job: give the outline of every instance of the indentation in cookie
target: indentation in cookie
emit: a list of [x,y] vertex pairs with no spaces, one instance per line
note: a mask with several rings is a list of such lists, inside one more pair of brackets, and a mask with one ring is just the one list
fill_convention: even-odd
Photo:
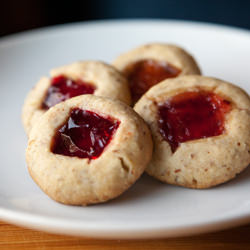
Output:
[[84,94],[93,94],[95,90],[95,87],[90,83],[85,82],[79,79],[78,80],[74,80],[65,76],[61,75],[60,75],[51,79],[51,84],[47,91],[47,92],[43,101],[42,104],[41,108],[46,110],[55,105],[70,98]]
[[141,60],[130,64],[125,68],[124,72],[128,79],[131,91],[133,103],[137,102],[144,93],[153,86],[158,83],[168,78],[172,78],[178,76],[181,72],[181,70],[166,62],[149,59],[147,60]]
[[124,171],[128,173],[130,169],[131,168],[127,165],[122,157],[119,157],[119,159],[121,163],[121,167],[122,167]]
[[204,91],[195,91],[191,92],[186,92],[176,95],[165,102],[158,104],[158,118],[159,116],[158,124],[160,133],[165,140],[169,143],[174,153],[180,144],[180,143],[192,140],[216,136],[223,134],[225,129],[224,126],[225,114],[231,110],[231,103],[215,93]]
[[110,117],[103,117],[91,111],[76,108],[71,110],[70,115],[68,119],[57,131],[53,139],[51,147],[51,151],[56,154],[59,154],[67,156],[75,156],[81,158],[95,159],[99,157],[102,153],[105,148],[110,142],[114,134],[119,126],[120,122]]

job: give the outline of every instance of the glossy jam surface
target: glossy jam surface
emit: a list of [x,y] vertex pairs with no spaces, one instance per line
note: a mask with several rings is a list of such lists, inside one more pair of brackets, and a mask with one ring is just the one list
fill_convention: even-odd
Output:
[[61,102],[73,97],[84,94],[93,94],[95,90],[94,86],[88,83],[86,83],[80,80],[75,81],[62,75],[52,78],[50,87],[48,89],[45,97],[42,104],[42,109],[48,109],[53,106]]
[[51,151],[56,154],[59,154],[67,156],[75,156],[81,158],[95,159],[99,157],[102,153],[105,147],[109,144],[112,139],[112,137],[119,126],[120,122],[114,120],[110,118],[105,118],[91,111],[84,110],[76,108],[77,109],[72,109],[69,117],[65,124],[60,127],[56,133],[53,141]]
[[170,145],[173,153],[175,152],[180,143],[192,140],[221,135],[224,131],[224,126],[225,114],[231,110],[231,103],[218,95],[211,92],[200,91],[198,92],[187,92],[176,95],[164,103],[158,106],[158,113],[159,119],[158,123],[160,132],[162,136]]
[[168,63],[154,60],[142,60],[128,66],[125,70],[125,74],[127,77],[129,82],[132,95],[132,97],[133,103],[137,102],[140,97],[149,89],[154,85],[164,80],[164,79],[171,78],[175,77],[179,75],[181,71],[172,65]]

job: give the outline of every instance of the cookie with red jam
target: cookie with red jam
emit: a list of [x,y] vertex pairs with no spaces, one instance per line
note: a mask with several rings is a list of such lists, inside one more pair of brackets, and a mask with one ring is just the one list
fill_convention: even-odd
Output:
[[158,83],[166,79],[170,78],[174,78],[182,75],[195,74],[200,74],[200,70],[196,62],[192,56],[186,51],[181,48],[174,45],[166,44],[154,43],[141,46],[123,54],[116,58],[113,64],[114,66],[124,73],[128,80],[131,92],[133,105],[138,101],[143,94],[153,86]]
[[190,75],[166,80],[151,88],[140,100],[136,105],[135,109],[144,119],[150,127],[152,133],[154,145],[154,152],[150,163],[146,170],[148,174],[164,182],[191,188],[208,188],[226,182],[233,178],[250,164],[250,96],[238,87],[234,85],[218,79],[194,75]]
[[82,61],[57,68],[52,70],[50,78],[45,77],[41,78],[34,88],[31,90],[26,99],[23,107],[22,118],[25,130],[28,135],[31,128],[41,115],[45,113],[48,109],[61,102],[73,97],[85,94],[90,94],[107,97],[120,100],[128,104],[130,104],[131,99],[127,81],[124,76],[123,76],[113,67],[104,63],[96,61]]
[[48,196],[57,201],[65,204],[76,205],[84,205],[104,202],[120,195],[132,185],[142,174],[151,158],[152,152],[152,140],[150,132],[146,124],[140,116],[131,108],[122,102],[92,95],[83,95],[73,98],[54,106],[48,110],[32,128],[29,138],[28,146],[26,152],[26,159],[29,172],[33,179]]

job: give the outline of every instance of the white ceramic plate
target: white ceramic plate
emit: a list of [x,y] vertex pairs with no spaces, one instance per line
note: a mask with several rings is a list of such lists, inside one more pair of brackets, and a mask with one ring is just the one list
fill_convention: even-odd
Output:
[[108,203],[86,207],[76,207],[62,205],[53,201],[44,194],[34,183],[27,172],[24,153],[27,141],[20,120],[21,107],[26,94],[41,76],[47,75],[51,68],[79,60],[93,59],[102,60],[109,62],[121,53],[138,45],[154,41],[174,43],[184,47],[196,57],[205,75],[213,76],[234,82],[250,93],[250,72],[249,68],[250,48],[250,32],[238,29],[219,26],[186,22],[168,21],[113,21],[76,24],[37,30],[7,37],[0,40],[0,111],[1,115],[0,130],[1,135],[0,152],[1,161],[0,174],[0,219],[24,226],[47,231],[66,234],[107,238],[141,238],[168,237],[188,235],[211,231],[246,223],[250,221],[250,168],[231,182],[208,190],[194,190],[162,184],[145,175],[130,189],[118,198]]

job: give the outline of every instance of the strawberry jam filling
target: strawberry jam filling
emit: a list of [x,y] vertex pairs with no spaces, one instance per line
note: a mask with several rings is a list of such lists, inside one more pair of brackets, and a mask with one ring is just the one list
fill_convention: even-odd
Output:
[[42,109],[48,109],[53,106],[61,102],[73,97],[84,94],[93,94],[95,90],[95,87],[89,83],[83,82],[83,81],[79,79],[75,81],[75,80],[66,77],[62,75],[52,78],[50,87],[48,89],[45,97],[42,104]]
[[221,135],[224,131],[224,126],[225,116],[231,109],[231,103],[218,95],[211,92],[200,91],[198,92],[187,92],[176,95],[158,106],[158,111],[159,121],[158,119],[159,130],[162,136],[170,145],[173,153],[174,153],[180,144],[180,143],[192,140],[204,138]]
[[159,61],[153,60],[142,60],[135,63],[128,65],[125,70],[125,74],[129,82],[130,87],[132,96],[133,103],[137,102],[143,94],[153,86],[158,83],[164,80],[164,79],[171,78],[175,77],[179,75],[181,71],[177,68],[170,64],[166,62]]
[[68,119],[57,131],[53,139],[51,151],[56,154],[59,154],[67,156],[75,156],[81,158],[95,159],[99,157],[102,153],[105,148],[110,142],[114,134],[119,126],[120,122],[114,120],[109,117],[105,118],[91,111],[84,110],[76,108],[72,109],[70,115]]

